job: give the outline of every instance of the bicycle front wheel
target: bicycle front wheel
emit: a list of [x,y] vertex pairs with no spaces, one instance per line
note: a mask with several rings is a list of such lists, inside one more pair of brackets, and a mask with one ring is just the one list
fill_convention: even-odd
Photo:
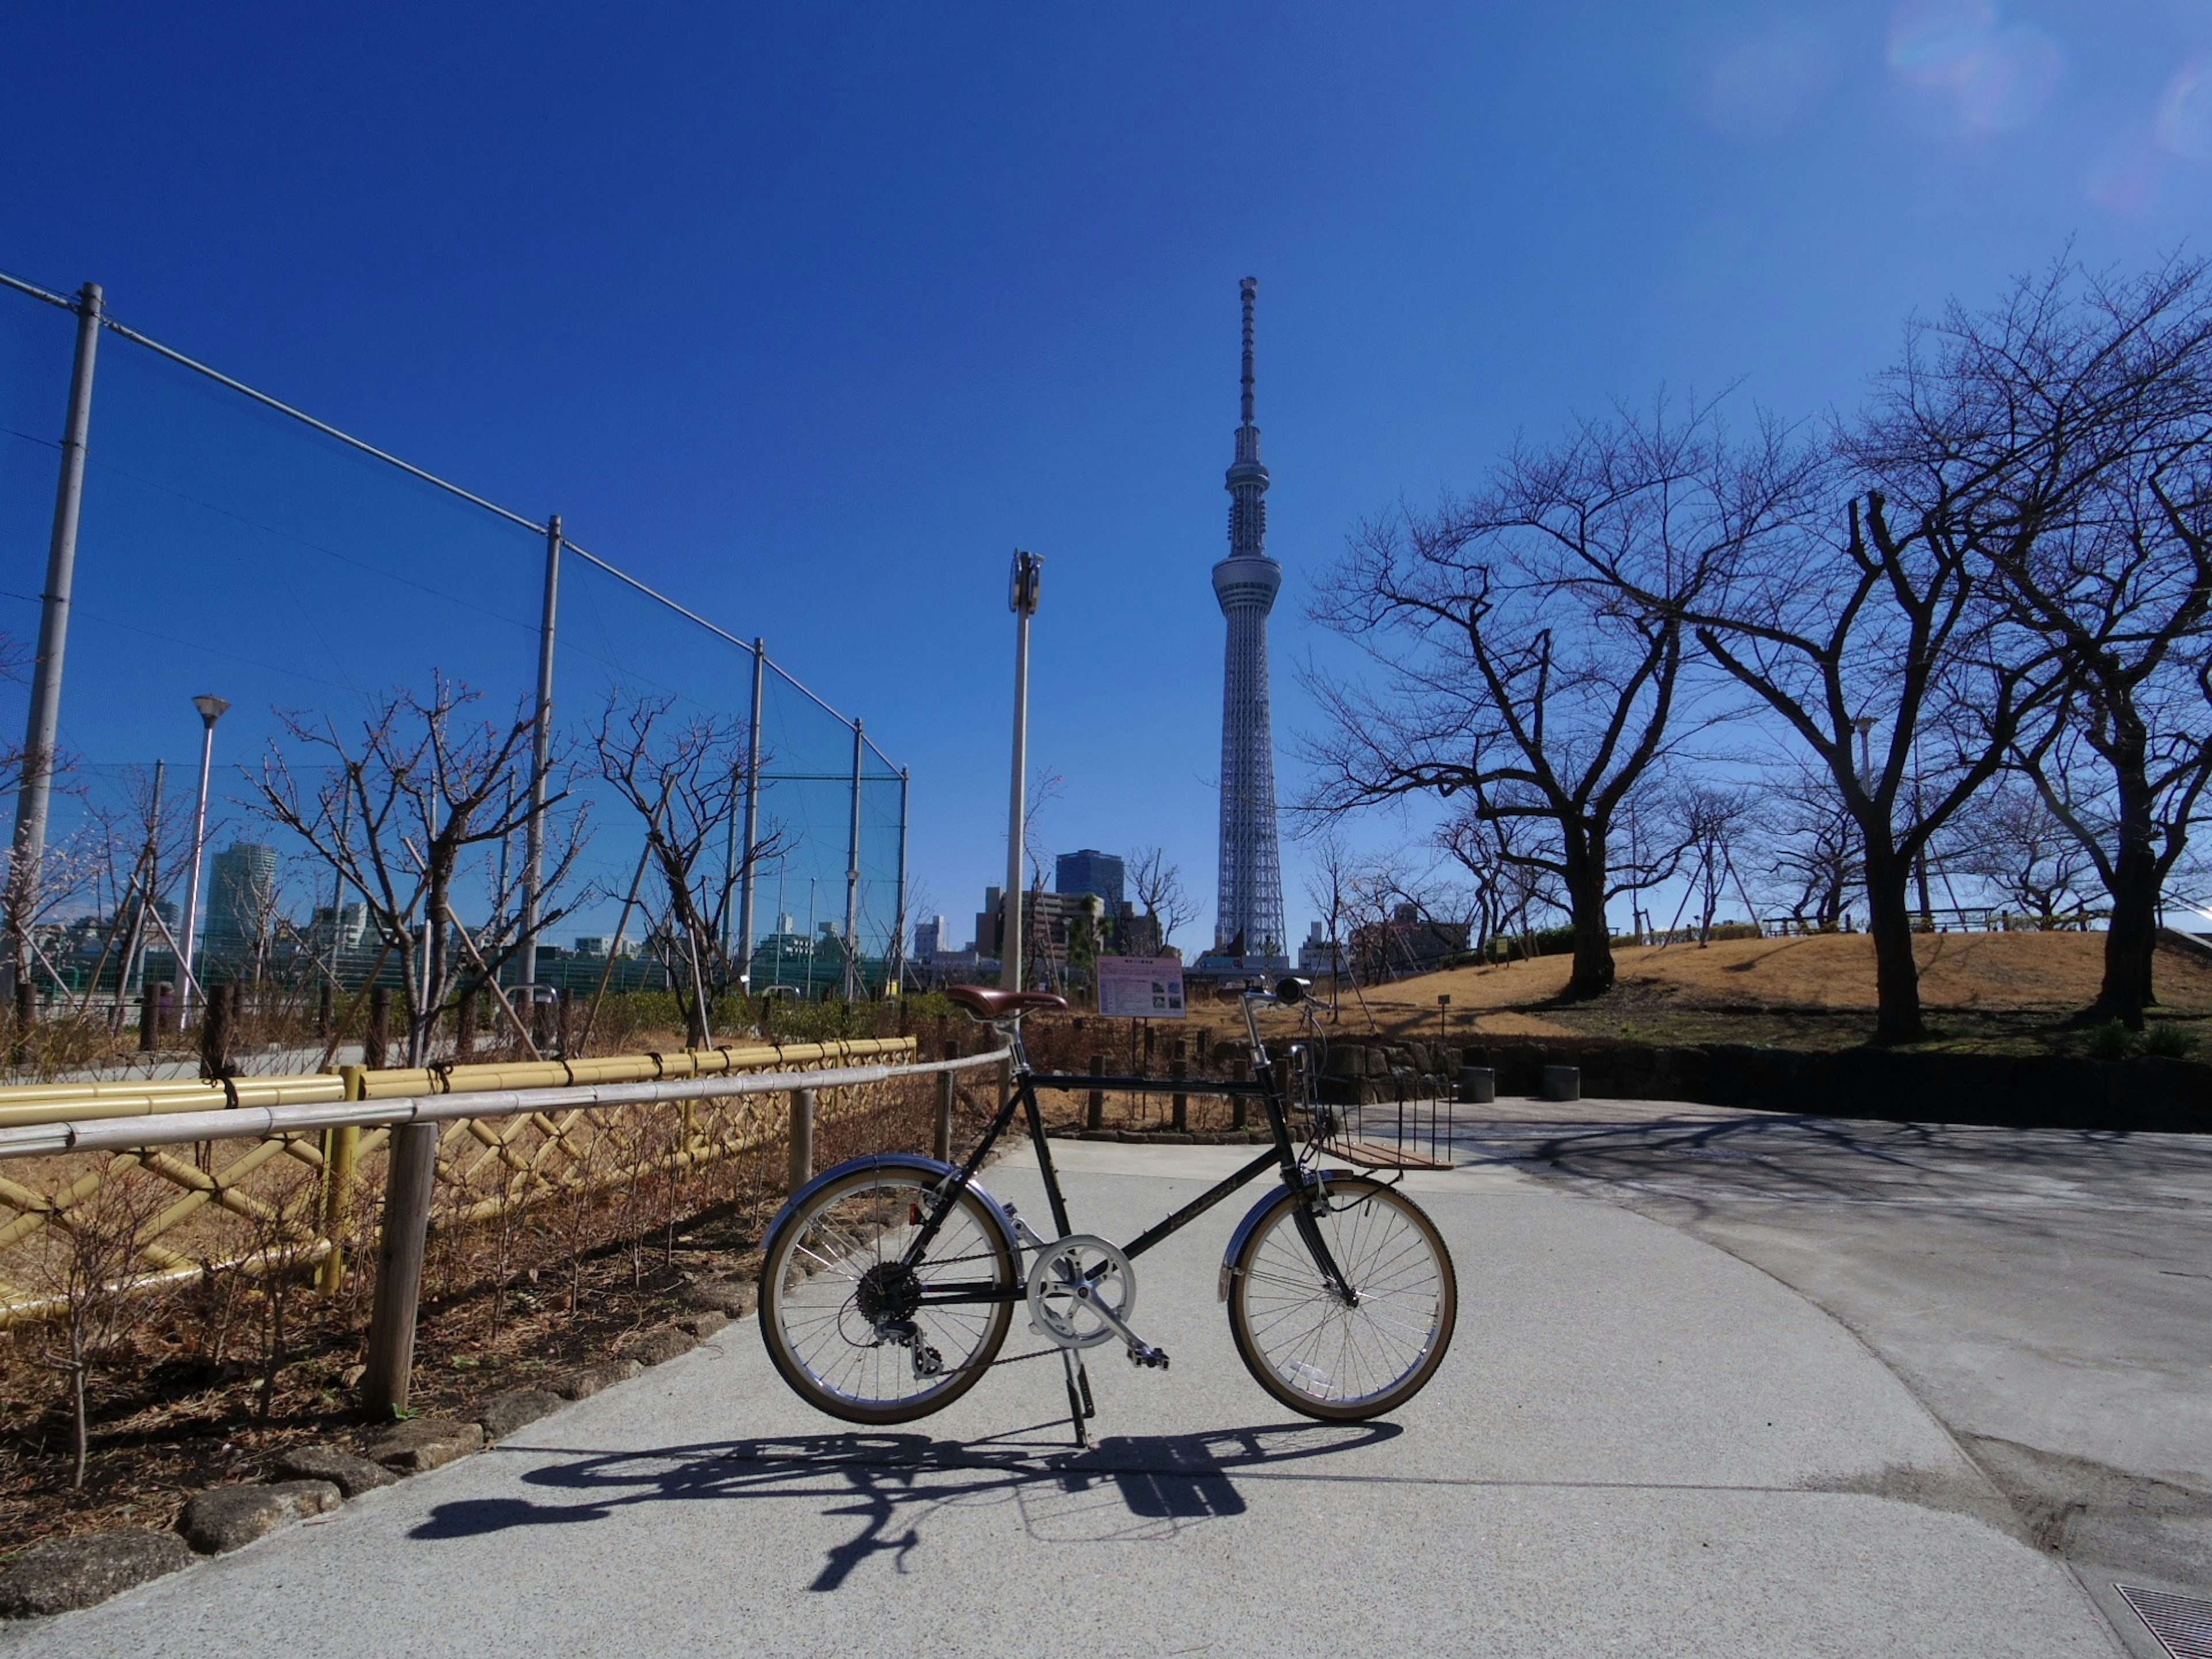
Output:
[[[1433,1376],[1450,1342],[1455,1324],[1456,1279],[1448,1249],[1427,1214],[1394,1188],[1362,1176],[1330,1176],[1322,1202],[1286,1189],[1260,1217],[1232,1263],[1228,1315],[1237,1352],[1258,1383],[1278,1401],[1304,1415],[1327,1421],[1357,1421],[1386,1413],[1414,1397]],[[1303,1210],[1355,1294],[1349,1303],[1325,1278],[1300,1221]]]
[[[848,1420],[876,1425],[906,1421],[941,1409],[974,1386],[995,1358],[1010,1327],[1017,1283],[1014,1253],[981,1199],[963,1188],[921,1261],[909,1266],[903,1258],[938,1196],[940,1178],[907,1168],[862,1169],[826,1185],[774,1231],[762,1268],[759,1320],[769,1356],[790,1387],[816,1408]],[[975,1300],[938,1301],[947,1295],[975,1297]]]

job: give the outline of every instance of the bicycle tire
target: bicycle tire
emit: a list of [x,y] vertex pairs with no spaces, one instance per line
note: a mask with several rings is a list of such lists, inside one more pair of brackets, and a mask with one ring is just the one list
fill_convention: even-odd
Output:
[[1237,1353],[1257,1382],[1279,1401],[1302,1414],[1323,1421],[1359,1421],[1387,1413],[1408,1402],[1431,1379],[1445,1355],[1455,1328],[1457,1282],[1449,1250],[1428,1215],[1394,1188],[1365,1177],[1339,1176],[1327,1179],[1327,1210],[1313,1218],[1361,1301],[1350,1307],[1328,1286],[1295,1218],[1310,1197],[1287,1189],[1255,1219],[1231,1267],[1227,1315]]
[[[857,1170],[812,1194],[803,1210],[786,1212],[766,1240],[758,1315],[764,1345],[780,1375],[799,1396],[827,1414],[867,1425],[905,1422],[941,1410],[973,1388],[995,1358],[1012,1322],[1012,1300],[906,1309],[911,1339],[884,1334],[885,1304],[888,1264],[896,1264],[943,1179],[915,1169],[895,1166]],[[916,1273],[921,1283],[988,1279],[995,1288],[1011,1292],[1018,1283],[1014,1252],[982,1200],[963,1188]],[[943,1367],[933,1381],[924,1367],[933,1362]],[[907,1393],[892,1389],[900,1382],[915,1385]]]

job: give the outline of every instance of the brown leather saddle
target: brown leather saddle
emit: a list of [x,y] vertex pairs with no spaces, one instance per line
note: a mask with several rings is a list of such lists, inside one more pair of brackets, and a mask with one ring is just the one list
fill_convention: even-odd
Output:
[[947,999],[980,1019],[989,1021],[1001,1020],[1030,1011],[1066,1012],[1069,1005],[1065,998],[1056,994],[1035,991],[1009,991],[970,985],[957,985],[945,988]]

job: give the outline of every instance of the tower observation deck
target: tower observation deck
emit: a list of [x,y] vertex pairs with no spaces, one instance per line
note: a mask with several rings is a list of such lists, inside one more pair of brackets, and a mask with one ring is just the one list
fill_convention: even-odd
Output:
[[1262,972],[1287,970],[1270,715],[1267,623],[1281,584],[1281,567],[1265,550],[1267,469],[1260,459],[1260,430],[1255,423],[1254,325],[1257,279],[1247,276],[1242,281],[1243,324],[1242,417],[1224,484],[1230,494],[1229,556],[1212,568],[1212,587],[1226,622],[1224,689],[1218,869],[1218,909],[1214,947],[1200,966]]

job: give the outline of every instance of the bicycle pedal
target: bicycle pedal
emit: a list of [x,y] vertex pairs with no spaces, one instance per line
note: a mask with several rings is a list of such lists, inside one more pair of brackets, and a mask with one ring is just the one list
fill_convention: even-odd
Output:
[[1141,1368],[1152,1368],[1164,1370],[1170,1369],[1170,1357],[1164,1350],[1142,1345],[1132,1344],[1127,1350],[1127,1357],[1132,1364]]

